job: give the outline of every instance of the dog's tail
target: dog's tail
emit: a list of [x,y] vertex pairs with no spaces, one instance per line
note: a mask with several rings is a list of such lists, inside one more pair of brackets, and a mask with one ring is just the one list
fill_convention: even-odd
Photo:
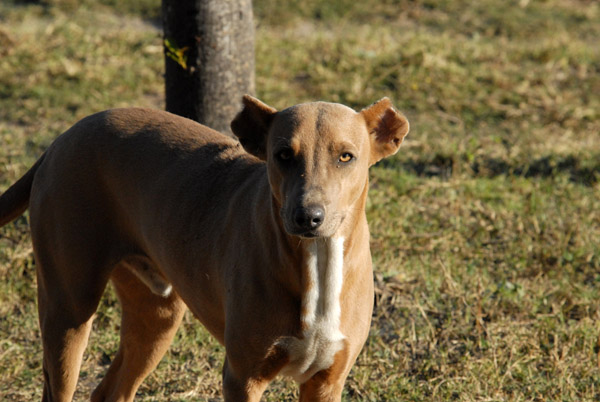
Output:
[[5,225],[23,214],[28,207],[32,184],[36,172],[44,158],[45,154],[43,154],[31,168],[15,183],[0,195],[0,227]]

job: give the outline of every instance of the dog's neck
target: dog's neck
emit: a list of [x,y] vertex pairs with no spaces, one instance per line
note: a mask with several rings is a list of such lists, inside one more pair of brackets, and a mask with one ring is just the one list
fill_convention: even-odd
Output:
[[340,310],[339,298],[343,283],[344,253],[344,237],[332,237],[331,238],[321,239],[305,242],[303,276],[303,286],[301,306],[301,322],[303,330],[309,329],[320,321],[324,321],[332,330],[339,330]]
[[303,290],[301,294],[301,332],[296,336],[287,336],[279,339],[278,344],[287,352],[289,359],[288,364],[282,369],[282,374],[291,376],[300,382],[304,382],[318,371],[331,367],[334,361],[335,354],[342,349],[345,337],[340,328],[340,294],[343,286],[344,270],[344,237],[332,237],[331,238],[307,240],[302,242],[303,254]]

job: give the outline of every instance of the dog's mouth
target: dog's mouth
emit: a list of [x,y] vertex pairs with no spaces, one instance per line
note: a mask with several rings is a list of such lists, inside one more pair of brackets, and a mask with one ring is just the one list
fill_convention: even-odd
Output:
[[296,236],[307,239],[312,239],[321,237],[325,237],[322,232],[320,228],[318,229],[309,230],[296,227],[295,225],[291,224],[283,217],[284,224],[284,228],[287,233],[292,236]]
[[323,237],[318,232],[314,231],[310,231],[304,233],[294,234],[297,236],[306,239],[312,239],[320,237]]

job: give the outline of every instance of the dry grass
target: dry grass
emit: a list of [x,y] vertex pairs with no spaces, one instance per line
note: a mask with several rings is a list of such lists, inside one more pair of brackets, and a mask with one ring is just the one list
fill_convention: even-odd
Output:
[[[260,98],[277,107],[315,99],[338,101],[358,108],[386,95],[411,119],[412,132],[398,156],[373,168],[368,216],[371,228],[377,294],[371,336],[347,383],[344,399],[374,401],[595,401],[600,399],[598,324],[600,317],[600,140],[600,47],[600,5],[586,0],[506,1],[387,0],[358,2],[347,0],[326,2],[257,0],[257,86]],[[153,24],[158,14],[158,1],[90,1],[49,0],[37,4],[5,3],[0,4],[0,186],[3,190],[26,170],[53,138],[82,116],[110,107],[136,105],[162,108],[162,55],[160,32]],[[41,353],[35,303],[35,275],[25,217],[0,231],[0,396],[7,400],[29,400],[41,394]],[[191,317],[187,317],[169,353],[140,389],[138,400],[220,400],[220,370],[224,351]],[[118,303],[110,290],[101,305],[85,359],[77,399],[83,399],[104,372],[118,344]],[[264,400],[289,400],[298,392],[288,380],[275,382]]]

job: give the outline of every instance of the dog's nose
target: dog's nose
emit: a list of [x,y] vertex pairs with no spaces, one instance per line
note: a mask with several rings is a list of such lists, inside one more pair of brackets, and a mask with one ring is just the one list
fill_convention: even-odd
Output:
[[324,209],[319,205],[311,205],[307,207],[299,207],[295,210],[294,217],[294,221],[298,227],[304,229],[308,230],[312,230],[318,228],[323,223],[325,215]]

